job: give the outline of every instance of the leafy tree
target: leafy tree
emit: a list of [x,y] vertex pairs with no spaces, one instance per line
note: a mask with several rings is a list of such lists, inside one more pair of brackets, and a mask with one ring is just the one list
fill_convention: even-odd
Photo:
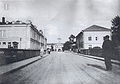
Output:
[[112,21],[112,28],[111,26],[112,32],[112,39],[114,43],[116,46],[120,46],[120,17],[118,16],[117,16],[113,19],[112,19],[111,23]]
[[71,34],[69,38],[69,41],[66,41],[63,46],[64,51],[65,50],[69,50],[72,49],[72,45],[77,43],[74,42],[75,36]]
[[69,41],[65,42],[63,46],[64,50],[70,50],[71,48],[71,43],[72,42]]

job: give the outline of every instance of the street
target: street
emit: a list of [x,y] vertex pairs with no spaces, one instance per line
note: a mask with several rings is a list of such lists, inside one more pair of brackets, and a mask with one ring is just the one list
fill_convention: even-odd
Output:
[[90,58],[84,57],[83,55],[79,55],[74,53],[66,52],[52,52],[51,54],[44,58],[23,68],[13,72],[1,75],[0,78],[0,84],[120,84],[120,66],[116,65],[113,64],[113,68],[112,71],[105,71],[105,66],[103,61],[98,60]]

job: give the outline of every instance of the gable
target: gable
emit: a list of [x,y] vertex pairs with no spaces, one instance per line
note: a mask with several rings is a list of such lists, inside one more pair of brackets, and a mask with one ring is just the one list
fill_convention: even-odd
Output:
[[91,26],[83,30],[84,31],[111,31],[111,29],[105,28],[100,26],[94,25]]

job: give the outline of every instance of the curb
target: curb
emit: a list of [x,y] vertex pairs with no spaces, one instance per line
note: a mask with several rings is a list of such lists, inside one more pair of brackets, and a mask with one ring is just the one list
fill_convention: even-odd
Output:
[[[23,68],[27,66],[40,60],[43,59],[49,55],[44,55],[40,58],[38,58],[34,60],[22,65],[18,67],[7,71],[2,73],[0,73],[0,75],[4,75],[15,72],[16,71]],[[23,59],[23,61],[24,61],[24,60]]]
[[[84,55],[84,57],[86,57],[98,60],[105,61],[104,58],[99,58],[93,57],[89,57],[89,55]],[[116,62],[113,60],[111,60],[111,63],[118,65],[120,65],[120,62]]]

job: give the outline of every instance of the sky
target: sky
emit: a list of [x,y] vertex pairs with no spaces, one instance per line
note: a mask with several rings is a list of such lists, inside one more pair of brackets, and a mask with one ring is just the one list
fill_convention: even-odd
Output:
[[[18,20],[23,21],[31,20],[34,25],[36,25],[38,30],[42,29],[45,33],[46,38],[47,36],[48,43],[54,43],[58,42],[58,38],[61,38],[61,42],[63,42],[67,41],[69,36],[72,34],[76,36],[79,33],[84,29],[92,25],[98,25],[103,27],[110,28],[111,26],[111,20],[117,15],[119,15],[120,9],[119,4],[119,0],[0,0],[0,18],[3,16],[5,16],[7,20],[12,21]],[[6,8],[5,9],[4,4],[8,4]]]

